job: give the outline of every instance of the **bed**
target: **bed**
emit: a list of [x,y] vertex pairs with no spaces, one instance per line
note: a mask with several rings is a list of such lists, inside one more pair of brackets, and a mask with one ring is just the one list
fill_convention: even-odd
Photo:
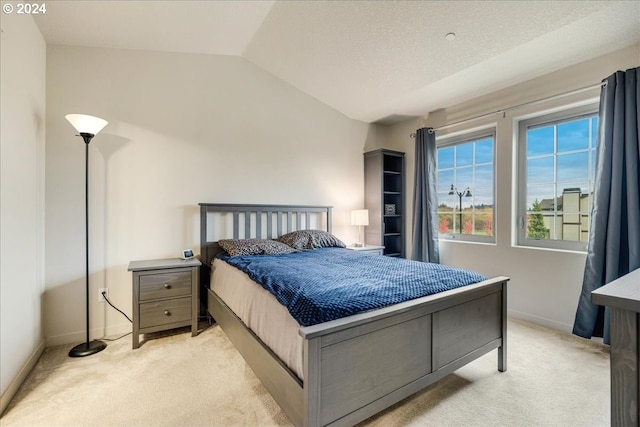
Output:
[[212,262],[222,250],[217,242],[222,239],[276,238],[288,232],[307,229],[319,229],[331,232],[332,208],[327,206],[252,205],[200,203],[202,276],[206,308],[295,426],[341,426],[354,425],[422,389],[490,351],[497,350],[497,369],[503,373],[507,367],[507,277],[497,277],[443,292],[317,324],[298,328],[302,351],[301,371],[299,375],[248,327],[209,285]]

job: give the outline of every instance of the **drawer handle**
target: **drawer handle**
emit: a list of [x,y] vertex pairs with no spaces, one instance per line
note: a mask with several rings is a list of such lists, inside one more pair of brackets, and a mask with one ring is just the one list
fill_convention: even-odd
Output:
[[165,289],[171,289],[171,285],[167,283],[166,283],[163,285]]
[[169,310],[165,310],[164,313],[164,315],[169,316],[171,315],[171,312]]

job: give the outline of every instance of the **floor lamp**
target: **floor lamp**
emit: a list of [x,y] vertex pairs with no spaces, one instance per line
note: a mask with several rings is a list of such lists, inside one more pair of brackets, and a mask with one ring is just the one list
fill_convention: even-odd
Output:
[[109,123],[102,119],[93,116],[78,114],[69,114],[64,116],[78,132],[85,142],[85,213],[86,275],[86,341],[72,348],[69,353],[69,357],[82,357],[91,355],[101,351],[107,346],[105,342],[98,340],[90,341],[89,338],[89,239],[89,144],[92,138]]

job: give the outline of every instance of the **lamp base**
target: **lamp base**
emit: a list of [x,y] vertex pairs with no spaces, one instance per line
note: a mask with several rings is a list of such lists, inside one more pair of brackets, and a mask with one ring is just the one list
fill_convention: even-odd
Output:
[[94,340],[89,342],[83,343],[76,346],[69,351],[69,357],[83,357],[91,355],[99,352],[103,350],[107,347],[107,344],[102,341]]
[[352,245],[355,247],[364,247],[365,245],[365,243],[359,242],[355,243]]

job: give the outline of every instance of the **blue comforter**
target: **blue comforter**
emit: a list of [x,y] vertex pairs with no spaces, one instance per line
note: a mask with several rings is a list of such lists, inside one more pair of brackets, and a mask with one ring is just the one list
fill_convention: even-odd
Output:
[[315,250],[282,255],[222,256],[225,261],[243,271],[269,291],[284,305],[300,325],[308,326],[387,306],[409,300],[475,283],[486,279],[484,275],[454,267],[368,254],[341,248],[321,248]]

